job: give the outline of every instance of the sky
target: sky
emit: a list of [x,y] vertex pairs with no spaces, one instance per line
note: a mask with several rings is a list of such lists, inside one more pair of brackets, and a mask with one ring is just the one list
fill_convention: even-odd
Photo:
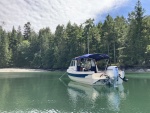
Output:
[[[30,21],[32,29],[37,32],[41,29],[47,27],[49,27],[53,33],[55,30],[57,25],[65,25],[70,21],[71,23],[75,23],[79,25],[83,23],[88,19],[91,18],[95,20],[95,24],[106,19],[104,18],[109,14],[115,18],[117,16],[123,16],[127,17],[129,12],[133,11],[135,6],[137,2],[137,0],[0,0],[0,26],[1,26],[7,31],[11,31],[13,26],[14,26],[17,30],[19,25],[20,26],[23,31],[23,25]],[[141,0],[142,5],[145,10],[145,15],[150,15],[149,7],[148,5],[150,4],[150,0]]]

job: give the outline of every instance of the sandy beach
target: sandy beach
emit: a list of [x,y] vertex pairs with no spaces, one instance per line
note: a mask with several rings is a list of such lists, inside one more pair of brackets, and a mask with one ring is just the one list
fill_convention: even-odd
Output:
[[29,69],[15,68],[0,68],[0,72],[49,72],[47,70],[37,69]]

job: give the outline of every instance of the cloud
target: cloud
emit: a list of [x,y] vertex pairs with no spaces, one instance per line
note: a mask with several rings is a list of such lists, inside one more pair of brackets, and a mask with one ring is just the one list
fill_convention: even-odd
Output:
[[12,28],[14,25],[16,29],[20,25],[23,30],[24,23],[30,22],[32,27],[35,31],[37,31],[42,28],[46,27],[50,27],[53,33],[54,32],[57,25],[62,24],[66,25],[70,20],[70,22],[80,24],[86,21],[87,19],[92,18],[96,19],[98,15],[99,16],[112,10],[120,7],[125,4],[129,0],[1,0],[0,3],[0,24],[3,25],[3,28],[9,31],[13,29]]

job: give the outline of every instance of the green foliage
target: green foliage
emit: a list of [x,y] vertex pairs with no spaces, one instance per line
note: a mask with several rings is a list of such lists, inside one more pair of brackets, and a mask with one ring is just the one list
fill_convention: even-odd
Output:
[[114,38],[115,40],[114,27],[114,22],[113,18],[109,15],[107,15],[106,20],[105,20],[103,25],[102,28],[102,38],[103,48],[103,52],[109,54],[107,55],[111,55],[111,54],[113,50],[112,47],[113,49],[112,45],[113,46],[114,41],[115,42]]
[[94,19],[87,19],[82,25],[72,24],[70,21],[66,26],[62,25],[58,25],[56,28],[55,33],[51,32],[50,28],[46,28],[40,29],[38,33],[34,32],[31,28],[30,22],[27,22],[24,26],[24,30],[23,35],[19,26],[17,30],[13,27],[11,32],[5,32],[1,26],[0,29],[0,67],[20,67],[37,68],[41,68],[48,69],[46,68],[62,69],[67,68],[72,58],[83,54],[92,53],[104,53],[109,54],[111,59],[111,63],[126,67],[131,66],[150,66],[150,16],[144,16],[144,10],[139,0],[138,1],[135,7],[135,10],[129,13],[128,19],[124,18],[123,16],[114,18],[108,14],[105,19],[104,23],[100,22],[96,25],[94,23]]
[[6,32],[2,30],[1,26],[0,28],[0,65],[1,63],[0,67],[5,67],[9,66],[9,62],[11,57],[9,53],[8,45],[9,45],[8,39],[6,35]]
[[24,38],[25,40],[29,40],[31,36],[31,26],[30,22],[27,22],[24,26]]
[[126,49],[127,50],[125,54],[129,54],[131,55],[127,55],[127,59],[126,60],[130,61],[125,64],[127,65],[138,65],[136,66],[142,65],[145,61],[145,48],[146,48],[144,43],[145,43],[144,35],[146,35],[143,32],[144,28],[143,17],[144,19],[143,13],[144,15],[144,10],[142,8],[140,1],[138,1],[135,7],[135,11],[129,14],[129,26],[127,34],[128,39],[127,44],[128,42],[128,45]]
[[19,44],[18,49],[18,58],[17,56],[18,60],[17,58],[18,64],[18,66],[21,67],[29,67],[30,65],[29,66],[29,61],[30,51],[29,53],[30,42],[27,40],[23,40],[25,41],[21,41],[23,42]]
[[150,45],[147,45],[146,52],[149,53],[150,53]]

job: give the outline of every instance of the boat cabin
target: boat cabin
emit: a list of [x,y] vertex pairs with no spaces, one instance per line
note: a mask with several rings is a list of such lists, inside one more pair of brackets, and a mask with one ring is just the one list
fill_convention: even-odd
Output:
[[103,59],[107,59],[110,57],[108,55],[104,54],[85,54],[85,55],[77,57],[73,59],[72,60],[70,64],[70,66],[73,70],[78,71],[94,71],[96,73],[98,70],[96,63],[96,61]]

